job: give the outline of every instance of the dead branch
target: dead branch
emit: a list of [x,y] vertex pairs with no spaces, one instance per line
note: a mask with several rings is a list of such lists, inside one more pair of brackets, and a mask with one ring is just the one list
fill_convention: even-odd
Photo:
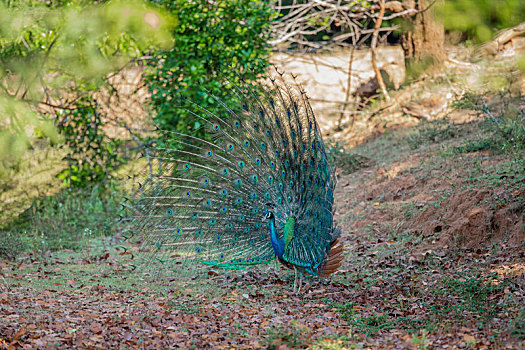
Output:
[[371,62],[380,88],[387,101],[390,101],[390,97],[386,88],[386,86],[377,65],[376,50],[378,35],[379,31],[377,30],[380,28],[385,10],[384,1],[385,0],[381,0],[380,5],[381,5],[378,18],[375,25],[375,30],[373,34],[371,45]]

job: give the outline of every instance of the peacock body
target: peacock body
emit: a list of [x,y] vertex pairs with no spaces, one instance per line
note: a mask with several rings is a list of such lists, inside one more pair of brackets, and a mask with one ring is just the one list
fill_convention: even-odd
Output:
[[149,147],[145,152],[148,163],[147,177],[128,205],[133,211],[130,236],[150,252],[148,266],[161,266],[173,271],[190,270],[212,265],[223,268],[235,268],[268,263],[276,257],[286,266],[300,272],[325,277],[336,271],[341,266],[343,247],[338,240],[341,231],[333,226],[335,169],[329,163],[318,125],[306,95],[297,84],[291,87],[280,76],[270,80],[271,88],[264,92],[228,85],[231,93],[239,101],[238,106],[227,105],[218,99],[214,99],[223,112],[218,115],[191,103],[187,109],[206,130],[209,137],[203,138],[176,132],[169,134],[178,147]]

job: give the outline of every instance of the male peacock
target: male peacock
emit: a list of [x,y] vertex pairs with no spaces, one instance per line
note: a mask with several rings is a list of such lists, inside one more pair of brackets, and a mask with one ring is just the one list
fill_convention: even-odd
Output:
[[231,93],[239,102],[239,107],[232,107],[215,98],[223,113],[215,114],[191,103],[188,110],[207,131],[208,139],[175,132],[169,134],[178,147],[153,147],[145,151],[149,164],[147,178],[129,205],[134,214],[131,229],[134,238],[153,253],[150,260],[171,270],[190,270],[208,265],[226,268],[234,268],[267,263],[276,257],[285,266],[295,270],[294,292],[297,290],[297,277],[305,273],[325,277],[335,272],[342,264],[343,245],[339,242],[340,230],[333,226],[333,192],[335,185],[334,169],[329,163],[319,129],[307,97],[297,84],[290,88],[280,74],[276,79],[270,79],[272,89],[262,93],[228,84]]

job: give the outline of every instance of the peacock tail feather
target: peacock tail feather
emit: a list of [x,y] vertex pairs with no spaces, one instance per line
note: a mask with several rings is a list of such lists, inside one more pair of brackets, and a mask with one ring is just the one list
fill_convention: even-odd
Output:
[[329,164],[319,128],[305,92],[295,83],[291,88],[280,75],[269,81],[271,88],[264,92],[227,83],[225,87],[239,102],[238,106],[227,105],[215,97],[215,103],[220,107],[221,113],[214,113],[191,103],[184,106],[206,130],[208,139],[171,131],[168,136],[176,146],[147,148],[144,153],[148,163],[144,183],[126,205],[131,211],[130,226],[127,238],[141,245],[141,250],[149,252],[146,266],[161,266],[174,271],[201,268],[211,265],[223,268],[234,268],[267,263],[276,258],[313,275],[327,275],[327,267],[335,271],[342,262],[342,246],[330,260],[330,251],[340,232],[334,228],[333,216],[334,167]]

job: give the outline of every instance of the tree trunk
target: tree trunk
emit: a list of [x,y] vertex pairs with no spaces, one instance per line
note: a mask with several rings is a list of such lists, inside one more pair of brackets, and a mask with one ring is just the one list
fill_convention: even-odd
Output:
[[[431,57],[436,63],[440,63],[444,61],[446,57],[444,46],[444,26],[436,17],[436,7],[442,6],[445,0],[403,0],[403,7],[407,9],[412,8],[419,10],[426,10],[409,19],[411,26],[410,30],[405,33],[402,38],[402,44],[407,58],[412,58],[416,61]],[[430,8],[427,7],[434,3]]]

